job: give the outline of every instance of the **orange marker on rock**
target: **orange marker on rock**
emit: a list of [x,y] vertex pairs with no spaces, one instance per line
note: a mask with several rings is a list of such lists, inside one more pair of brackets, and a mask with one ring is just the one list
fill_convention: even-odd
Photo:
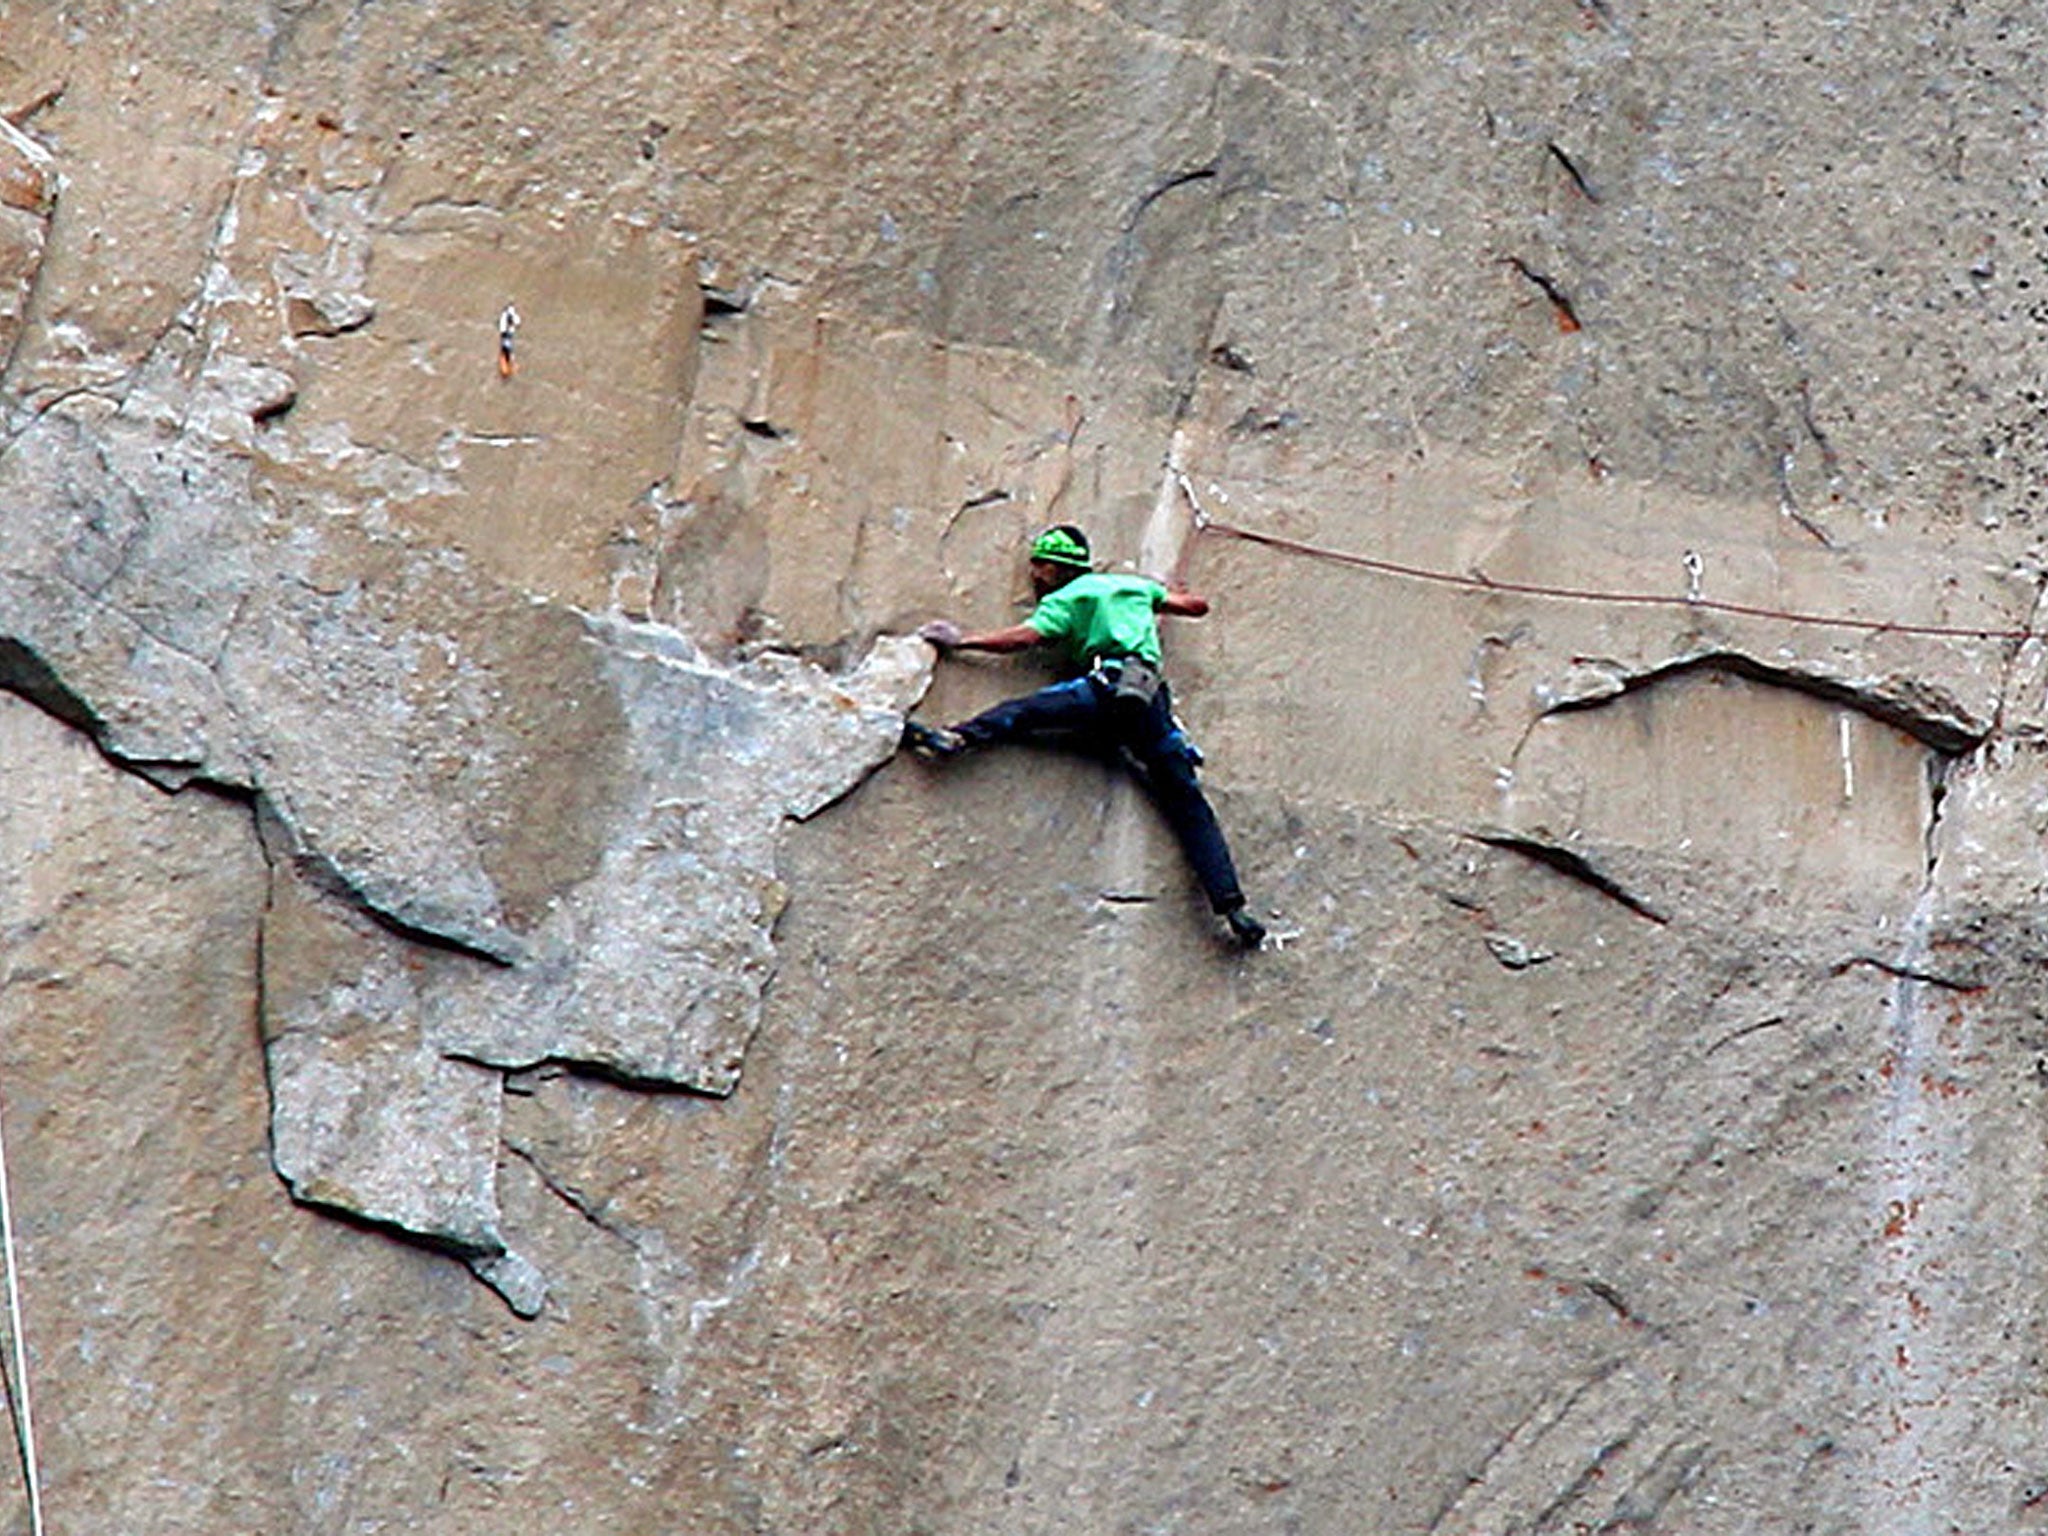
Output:
[[518,371],[515,350],[516,333],[522,319],[515,306],[509,301],[501,312],[498,322],[498,370],[501,377],[509,379]]

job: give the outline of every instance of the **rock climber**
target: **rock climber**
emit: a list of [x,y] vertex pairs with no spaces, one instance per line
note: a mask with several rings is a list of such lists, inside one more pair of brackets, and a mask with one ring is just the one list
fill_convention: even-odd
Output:
[[949,728],[908,721],[903,744],[923,761],[944,761],[973,749],[1025,739],[1054,739],[1132,764],[1175,834],[1211,905],[1240,947],[1257,948],[1265,938],[1264,926],[1249,912],[1225,838],[1195,775],[1202,757],[1176,721],[1164,677],[1157,614],[1200,618],[1211,608],[1205,598],[1144,576],[1095,572],[1084,531],[1065,523],[1038,534],[1030,549],[1030,574],[1038,604],[1025,621],[1007,628],[971,634],[943,618],[926,624],[918,633],[940,651],[1020,652],[1044,644],[1055,645],[1081,674],[1003,703]]

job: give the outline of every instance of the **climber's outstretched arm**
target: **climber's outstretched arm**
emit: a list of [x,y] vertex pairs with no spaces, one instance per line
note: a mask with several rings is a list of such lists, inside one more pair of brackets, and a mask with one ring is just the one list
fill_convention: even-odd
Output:
[[1198,618],[1206,616],[1210,611],[1211,606],[1209,600],[1195,593],[1183,590],[1169,590],[1160,604],[1160,611],[1172,616]]
[[941,651],[968,650],[1002,653],[1024,651],[1041,643],[1046,638],[1028,624],[1020,624],[994,631],[970,634],[962,632],[958,626],[943,619],[926,624],[919,631],[919,635]]

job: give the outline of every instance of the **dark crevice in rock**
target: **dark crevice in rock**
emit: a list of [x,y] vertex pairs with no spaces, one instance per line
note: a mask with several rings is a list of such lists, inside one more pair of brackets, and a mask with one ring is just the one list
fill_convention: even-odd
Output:
[[1564,170],[1577,190],[1590,202],[1598,205],[1602,200],[1599,194],[1590,184],[1580,169],[1562,148],[1555,141],[1547,143],[1546,147],[1549,153]]
[[634,1235],[608,1216],[600,1203],[594,1202],[584,1192],[552,1173],[538,1155],[530,1148],[508,1138],[503,1143],[507,1152],[516,1157],[530,1169],[543,1187],[562,1204],[599,1231],[637,1251],[638,1243]]
[[283,391],[256,404],[250,411],[250,418],[253,424],[260,427],[270,424],[290,411],[297,403],[298,397],[295,389]]
[[20,105],[0,113],[14,127],[21,128],[33,117],[60,101],[68,89],[68,81],[62,81],[43,90]]
[[1305,425],[1304,418],[1296,410],[1262,411],[1255,408],[1248,408],[1226,428],[1234,436],[1247,436],[1297,431]]
[[714,1102],[730,1098],[732,1090],[717,1090],[673,1079],[633,1073],[611,1063],[559,1055],[550,1055],[522,1061],[491,1060],[472,1052],[445,1049],[442,1053],[447,1059],[498,1071],[510,1072],[525,1076],[553,1072],[564,1073],[641,1094],[699,1099]]
[[1475,1469],[1465,1474],[1462,1484],[1441,1502],[1425,1529],[1424,1536],[1438,1536],[1461,1511],[1470,1492],[1489,1483],[1497,1466],[1502,1463],[1525,1438],[1539,1438],[1543,1430],[1566,1419],[1588,1396],[1600,1388],[1624,1366],[1624,1358],[1615,1357],[1598,1366],[1586,1379],[1575,1384],[1561,1401],[1546,1396],[1533,1405],[1527,1414],[1495,1439]]
[[1944,990],[1967,994],[1981,993],[1988,990],[1988,984],[1959,977],[1944,975],[1917,967],[1866,955],[1855,955],[1838,962],[1830,968],[1830,976],[1840,976],[1860,967],[1868,967],[1899,980],[1925,984]]
[[1947,771],[1952,759],[1936,758],[1930,765],[1928,775],[1929,809],[1923,836],[1923,888],[1931,888],[1935,878],[1939,855],[1939,834],[1948,792]]
[[750,307],[750,297],[741,291],[700,284],[704,317],[709,320],[746,314]]
[[[523,958],[522,947],[511,935],[494,948],[479,941],[460,938],[409,921],[380,907],[323,858],[300,863],[301,873],[315,886],[353,906],[380,927],[408,943],[483,962],[502,969],[511,969]],[[324,882],[319,873],[324,870],[332,877]]]
[[116,768],[142,778],[169,794],[194,793],[209,796],[246,808],[253,808],[255,793],[243,784],[210,777],[199,765],[175,759],[158,760],[116,756],[101,748],[102,755]]
[[1782,1026],[1787,1021],[1779,1014],[1736,1029],[1720,1037],[1707,1047],[1703,1055],[1709,1057],[1726,1047],[1738,1041],[1769,1029]]
[[1255,363],[1239,349],[1227,342],[1220,342],[1211,346],[1206,355],[1210,363],[1223,370],[1256,376],[1257,370]]
[[1530,1528],[1537,1530],[1558,1529],[1557,1523],[1566,1509],[1606,1480],[1608,1463],[1630,1448],[1633,1442],[1633,1434],[1624,1434],[1600,1444],[1580,1467],[1575,1476],[1534,1517]]
[[1584,1290],[1607,1306],[1618,1318],[1632,1326],[1646,1326],[1643,1321],[1633,1310],[1616,1287],[1596,1277],[1586,1277],[1577,1282]]
[[1990,728],[1966,725],[1961,707],[1936,690],[1908,681],[1891,692],[1763,662],[1736,651],[1716,651],[1690,656],[1617,679],[1613,688],[1591,696],[1560,699],[1543,710],[1544,717],[1598,708],[1671,679],[1697,673],[1719,672],[1798,692],[1851,709],[1900,730],[1946,756],[1959,756],[1985,740]]
[[1123,230],[1127,234],[1134,231],[1148,210],[1162,197],[1174,190],[1199,182],[1215,179],[1219,173],[1219,160],[1212,158],[1209,162],[1171,176],[1149,190],[1141,196],[1126,219]]
[[1669,924],[1669,915],[1627,889],[1580,853],[1528,835],[1498,830],[1466,832],[1472,840],[1527,857],[1595,890],[1640,916],[1660,925]]
[[1676,1496],[1697,1481],[1712,1449],[1709,1443],[1672,1443],[1662,1451],[1630,1490],[1613,1517],[1602,1529],[1615,1530],[1628,1527],[1646,1530],[1654,1527],[1665,1509]]
[[1566,332],[1576,332],[1583,328],[1571,298],[1551,276],[1537,270],[1519,256],[1504,257],[1505,263],[1544,294],[1556,313],[1559,330]]
[[1832,551],[1839,547],[1823,526],[1804,513],[1798,505],[1789,474],[1790,448],[1780,454],[1773,472],[1779,499],[1780,514],[1821,546]]
[[1827,434],[1820,426],[1815,416],[1810,381],[1803,379],[1799,383],[1797,393],[1801,423],[1821,453],[1826,475],[1831,482],[1840,479],[1839,457]]
[[852,782],[828,798],[810,807],[788,814],[784,819],[784,825],[801,825],[814,820],[844,803],[854,795],[885,766],[894,758],[880,760],[864,771]]
[[327,857],[306,849],[293,821],[269,793],[250,792],[266,857],[274,866],[281,860],[289,860],[297,875],[312,888],[358,912],[399,939],[418,946],[510,969],[522,958],[521,949],[513,935],[498,949],[414,923],[381,907]]
[[[1171,191],[1214,180],[1220,175],[1221,154],[1203,164],[1175,174],[1148,189],[1135,201],[1107,255],[1103,271],[1110,299],[1109,312],[1113,333],[1120,334],[1129,317],[1128,308],[1134,298],[1144,246],[1138,229],[1150,210]],[[1214,339],[1215,311],[1211,312],[1195,361],[1196,367]],[[1177,419],[1184,414],[1193,386],[1188,379],[1177,381],[1181,391],[1175,413]]]
[[0,637],[0,688],[17,695],[60,721],[91,736],[97,743],[103,735],[104,724],[83,698],[66,686],[53,668],[28,646],[11,637]]
[[0,637],[0,691],[10,692],[64,724],[84,734],[107,763],[122,773],[132,774],[171,794],[193,789],[244,805],[254,797],[246,785],[209,776],[199,762],[174,758],[148,758],[120,752],[109,744],[106,724],[84,699],[66,686],[54,670],[33,649],[14,637]]
[[502,1241],[478,1243],[463,1242],[444,1233],[425,1232],[391,1221],[370,1216],[348,1205],[329,1201],[294,1185],[282,1170],[276,1170],[295,1203],[361,1231],[472,1264],[503,1258],[508,1253]]
[[[355,306],[344,305],[328,296],[293,293],[287,300],[287,328],[294,337],[332,339],[352,334],[367,328],[375,318],[374,308],[366,300]],[[252,418],[260,422],[265,418],[259,415]]]

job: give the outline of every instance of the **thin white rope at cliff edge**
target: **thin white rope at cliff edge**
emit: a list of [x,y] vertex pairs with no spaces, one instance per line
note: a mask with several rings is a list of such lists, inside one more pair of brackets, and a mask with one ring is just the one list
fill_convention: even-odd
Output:
[[0,1128],[0,1251],[4,1251],[6,1284],[13,1358],[13,1380],[18,1438],[29,1502],[31,1536],[43,1536],[40,1484],[31,1411],[16,1249],[11,1213],[5,1155],[4,1128]]

